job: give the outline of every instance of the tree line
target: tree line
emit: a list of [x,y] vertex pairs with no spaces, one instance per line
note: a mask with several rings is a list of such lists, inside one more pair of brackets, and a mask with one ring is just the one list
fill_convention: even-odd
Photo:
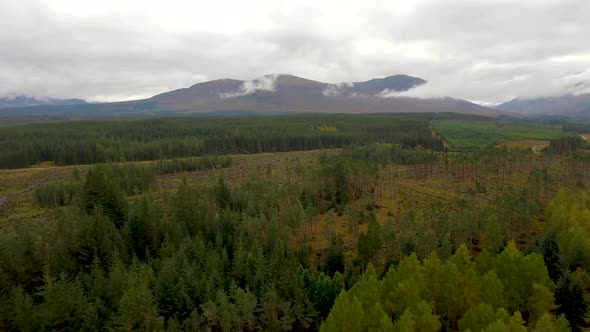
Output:
[[[441,138],[433,137],[428,120],[431,115],[390,114],[386,115],[338,115],[303,114],[299,115],[264,117],[201,118],[161,118],[155,119],[70,122],[5,126],[0,134],[0,168],[22,168],[42,162],[53,162],[58,165],[91,164],[95,163],[166,159],[212,155],[303,150],[342,147],[352,144],[366,144],[376,142],[397,143],[407,147],[421,146],[428,149],[443,150]],[[326,132],[327,125],[333,129]]]

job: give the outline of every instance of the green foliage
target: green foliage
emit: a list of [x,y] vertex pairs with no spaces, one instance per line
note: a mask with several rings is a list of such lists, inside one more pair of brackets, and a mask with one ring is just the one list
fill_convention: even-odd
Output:
[[547,149],[547,152],[553,154],[569,154],[576,151],[584,145],[586,141],[582,137],[578,136],[570,136],[566,137],[563,137],[551,140]]
[[573,327],[586,325],[585,320],[588,316],[589,304],[583,289],[589,285],[582,286],[575,273],[590,270],[590,231],[588,227],[590,220],[590,198],[585,191],[564,189],[559,191],[547,209],[547,218],[550,230],[542,246],[548,268],[556,280],[555,301],[558,306],[557,311],[565,316],[570,322]]
[[550,231],[546,236],[542,243],[542,252],[545,264],[547,267],[549,275],[553,282],[557,282],[562,276],[563,272],[562,260],[560,254],[558,241],[556,231]]
[[127,277],[125,288],[118,309],[118,315],[115,319],[115,323],[121,330],[128,331],[134,331],[138,330],[147,331],[158,331],[163,329],[164,325],[163,318],[159,316],[154,297],[149,285],[150,281],[150,271],[147,269],[134,264],[131,268]]
[[327,251],[325,255],[325,261],[322,267],[323,270],[327,275],[332,276],[339,272],[343,273],[345,268],[344,247],[343,241],[340,239],[333,239],[330,246]]
[[358,240],[358,249],[359,255],[363,260],[364,264],[371,262],[378,252],[382,249],[383,243],[381,228],[380,224],[376,220],[374,216],[369,222],[368,226],[368,230],[366,234],[361,233]]
[[81,190],[80,184],[75,182],[49,182],[35,189],[35,200],[38,205],[45,208],[54,208],[71,204],[73,201],[75,196],[79,194]]
[[89,170],[83,188],[83,197],[82,206],[87,213],[92,213],[96,212],[105,214],[117,227],[122,227],[125,221],[126,217],[127,201],[115,178],[111,176],[110,169],[106,168],[98,167]]
[[469,330],[472,331],[480,331],[484,329],[497,321],[505,321],[509,319],[509,316],[505,309],[501,308],[496,310],[493,309],[493,307],[486,303],[481,303],[476,306],[470,309],[465,313],[463,317],[459,322],[459,331],[465,331]]
[[43,327],[50,330],[66,330],[73,331],[100,328],[96,323],[98,322],[98,314],[96,309],[88,300],[84,294],[81,283],[78,280],[68,281],[63,275],[58,281],[48,281],[39,293],[43,300],[38,309],[39,318]]
[[[389,163],[396,163],[404,165],[411,165],[431,162],[437,160],[437,154],[431,151],[420,148],[414,149],[405,149],[397,145],[391,144],[374,144],[366,146],[353,146],[345,148],[342,154],[354,160],[366,160],[384,164]],[[433,143],[421,146],[425,148],[430,148],[439,151],[444,149],[441,142],[433,139]]]
[[[374,324],[380,321],[380,317],[391,317],[395,330],[437,331],[442,328],[476,331],[503,331],[507,330],[520,331],[526,330],[524,324],[534,326],[556,309],[553,293],[553,284],[549,278],[541,257],[537,254],[522,255],[511,242],[497,257],[490,257],[490,270],[476,266],[466,246],[462,246],[451,258],[443,263],[434,253],[421,263],[415,255],[404,258],[397,267],[391,267],[382,280],[378,280],[372,265],[369,265],[363,278],[349,290],[344,292],[337,298],[333,309],[321,329],[332,330],[343,327],[344,321],[359,330],[369,330],[377,328]],[[522,319],[520,312],[526,312],[527,322]],[[354,314],[354,318],[346,316]]]
[[557,288],[555,292],[556,302],[559,306],[557,311],[565,316],[572,326],[584,326],[587,313],[590,308],[590,303],[586,300],[584,292],[578,281],[572,275],[568,273],[561,278],[557,284]]
[[17,330],[24,331],[35,331],[40,328],[40,324],[38,315],[36,311],[35,305],[31,296],[25,292],[22,288],[18,287],[13,289],[12,293],[9,300],[9,316],[5,317],[11,326]]
[[[132,120],[90,121],[17,125],[3,127],[0,137],[0,168],[21,168],[45,161],[52,161],[59,165],[64,165],[165,159],[237,153],[251,153],[317,149],[378,142],[399,143],[406,147],[424,146],[441,149],[441,140],[433,137],[428,122],[433,114],[372,114],[368,115],[322,114],[293,115],[258,117],[237,117],[165,118]],[[181,170],[195,170],[213,166],[222,166],[225,161],[217,161],[218,165],[212,165],[207,161],[164,161],[159,170],[165,173]],[[327,126],[337,129],[329,131],[318,131],[317,127]]]
[[546,312],[537,323],[533,331],[538,332],[564,332],[571,331],[569,324],[566,319],[561,316],[556,319],[548,314]]
[[318,313],[320,318],[325,319],[328,315],[336,298],[344,288],[344,280],[341,274],[337,272],[331,277],[322,273],[316,273],[300,267],[298,272],[299,276],[302,280],[307,297],[310,299],[314,308]]
[[476,151],[481,150],[487,147],[494,146],[504,141],[517,140],[546,140],[559,138],[568,135],[557,128],[533,123],[516,123],[497,121],[491,119],[479,120],[475,121],[453,120],[438,120],[432,121],[434,127],[439,133],[450,145],[451,150],[458,151]]
[[227,157],[220,157],[214,156],[212,157],[188,158],[181,159],[175,158],[175,159],[159,161],[155,164],[158,174],[166,174],[182,172],[187,172],[205,170],[228,168],[231,164],[231,158]]
[[141,200],[132,213],[124,228],[123,233],[126,239],[128,249],[131,254],[136,256],[141,259],[145,258],[148,252],[157,249],[157,240],[155,232],[156,225],[160,217],[157,209],[152,200],[148,196],[143,196]]
[[[340,146],[367,140],[371,145],[346,148],[342,156],[324,156],[309,171],[305,180],[284,181],[270,172],[254,174],[237,182],[235,177],[212,176],[210,183],[191,183],[186,177],[173,188],[154,186],[157,174],[227,167],[230,159],[214,157],[180,159],[163,162],[98,165],[71,182],[47,183],[34,193],[40,206],[52,208],[39,223],[24,222],[0,231],[0,330],[202,330],[221,331],[288,330],[361,331],[365,330],[408,331],[470,330],[474,331],[562,331],[586,326],[587,306],[590,198],[585,191],[561,190],[547,207],[538,192],[547,185],[548,172],[529,172],[510,189],[502,191],[487,183],[486,201],[463,197],[445,197],[445,203],[425,204],[398,187],[399,213],[379,211],[377,190],[384,180],[379,164],[398,163],[408,165],[439,161],[469,166],[478,158],[506,162],[519,156],[500,149],[479,154],[446,156],[420,149],[405,150],[387,142],[437,147],[426,117],[374,117],[356,129],[350,123],[354,117],[304,117],[297,130],[314,133],[291,141],[291,132],[272,133],[255,142],[258,150],[299,148],[313,140]],[[215,139],[215,149],[238,150],[250,144],[260,126],[253,124],[222,139],[206,132],[200,139]],[[349,222],[347,236],[338,233],[344,226],[337,214],[345,214]],[[326,233],[315,233],[315,226],[326,226]],[[165,136],[166,131],[156,125],[154,130]],[[398,121],[406,121],[403,130],[397,127]],[[431,140],[420,140],[427,130]],[[153,135],[141,132],[138,140]],[[402,202],[413,207],[402,211]],[[191,129],[176,123],[188,134]],[[265,126],[276,122],[261,120]]]

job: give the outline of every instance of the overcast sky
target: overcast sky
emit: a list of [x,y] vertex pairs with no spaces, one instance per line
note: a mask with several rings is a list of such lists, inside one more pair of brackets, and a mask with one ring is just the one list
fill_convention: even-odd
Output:
[[0,0],[0,95],[20,94],[66,98],[77,97],[93,101],[110,101],[148,97],[160,92],[188,86],[201,81],[230,77],[247,80],[267,74],[288,73],[326,82],[358,81],[395,74],[406,74],[427,79],[429,84],[411,93],[420,96],[451,96],[484,103],[496,103],[518,97],[590,92],[590,0],[467,0],[337,1],[317,0],[303,1],[143,0]]

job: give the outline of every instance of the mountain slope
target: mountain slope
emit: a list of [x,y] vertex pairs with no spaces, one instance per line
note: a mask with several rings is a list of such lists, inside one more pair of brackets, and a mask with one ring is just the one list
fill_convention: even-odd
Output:
[[590,94],[583,94],[579,95],[568,95],[557,97],[545,97],[530,99],[521,99],[517,98],[496,106],[497,109],[523,114],[563,115],[568,116],[581,116],[586,117],[590,116]]
[[307,79],[291,75],[267,75],[250,81],[230,79],[222,79],[195,84],[189,87],[159,94],[147,99],[121,102],[82,104],[56,106],[52,104],[32,107],[8,108],[0,110],[0,122],[31,121],[40,118],[52,119],[83,118],[105,118],[154,115],[184,115],[209,114],[218,115],[308,113],[426,113],[449,112],[494,116],[504,112],[488,108],[462,100],[450,98],[436,98],[426,99],[407,97],[384,97],[395,91],[405,91],[427,82],[419,78],[403,75],[397,75],[360,82],[331,84]]
[[353,89],[358,93],[373,94],[381,94],[387,92],[398,91],[396,92],[406,91],[416,87],[427,83],[428,82],[420,78],[403,75],[395,75],[377,79],[373,79],[363,82],[354,82]]
[[406,91],[412,88],[427,83],[422,79],[405,75],[398,75],[361,82],[332,84],[315,81],[291,75],[268,75],[251,81],[244,81],[225,79],[196,84],[191,87],[157,95],[141,102],[153,103],[159,110],[204,112],[227,111],[253,111],[265,113],[308,112],[357,113],[410,112],[456,112],[494,115],[495,111],[466,101],[449,98],[425,99],[403,97],[385,98],[381,95],[395,91]]
[[73,105],[86,104],[87,102],[83,100],[79,99],[65,99],[43,98],[43,99],[25,96],[17,96],[13,97],[0,97],[0,108],[16,108],[23,107],[40,106],[63,105]]

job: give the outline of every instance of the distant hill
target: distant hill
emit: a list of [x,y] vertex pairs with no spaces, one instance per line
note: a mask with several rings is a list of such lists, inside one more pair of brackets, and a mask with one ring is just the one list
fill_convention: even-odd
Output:
[[13,97],[0,97],[0,108],[15,108],[24,107],[41,106],[70,105],[74,105],[87,104],[87,102],[81,99],[66,99],[44,98],[39,98],[24,96],[15,96]]
[[364,82],[354,82],[352,88],[355,93],[377,95],[389,92],[398,92],[407,91],[413,88],[427,83],[428,82],[420,78],[404,75],[396,75],[383,78],[372,79]]
[[[26,121],[101,118],[155,115],[241,115],[264,114],[310,113],[432,113],[451,112],[489,116],[495,116],[503,112],[463,100],[450,98],[433,98],[427,99],[408,97],[389,97],[392,92],[402,92],[427,83],[424,79],[405,75],[397,75],[373,79],[363,82],[325,83],[290,75],[268,75],[249,81],[230,79],[222,79],[199,83],[189,87],[159,94],[147,99],[121,102],[87,104],[83,101],[63,101],[49,100],[37,107],[5,108],[0,111],[0,122],[10,123]],[[28,105],[23,102],[19,105]]]
[[387,93],[406,91],[428,82],[422,79],[405,75],[398,75],[361,82],[342,83],[334,84],[315,81],[291,75],[268,75],[251,81],[243,81],[231,79],[224,79],[200,83],[187,88],[164,93],[142,101],[132,102],[138,104],[144,103],[160,110],[203,112],[247,110],[263,113],[325,112],[334,113],[428,112],[454,112],[493,115],[495,111],[466,101],[449,98],[424,99],[405,97],[384,97]]
[[545,97],[530,99],[521,99],[517,98],[496,106],[497,109],[516,113],[529,115],[532,114],[555,115],[560,115],[586,118],[590,118],[590,94],[582,94],[580,95],[568,95],[557,97]]

